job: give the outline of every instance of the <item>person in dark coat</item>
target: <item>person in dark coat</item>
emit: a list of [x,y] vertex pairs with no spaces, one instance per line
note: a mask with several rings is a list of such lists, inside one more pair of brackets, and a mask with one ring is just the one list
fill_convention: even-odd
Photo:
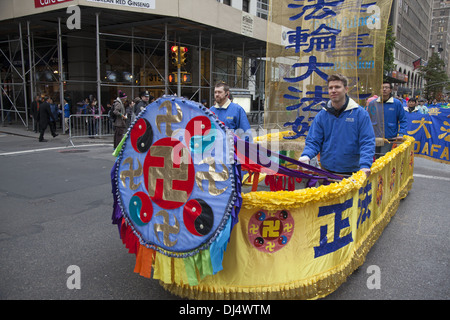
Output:
[[119,90],[119,95],[113,103],[112,109],[115,116],[115,120],[113,124],[115,132],[114,137],[114,150],[119,145],[127,129],[127,117],[126,110],[124,104],[128,96],[123,92]]
[[31,115],[33,119],[33,129],[36,134],[38,131],[38,122],[39,106],[41,102],[41,98],[39,94],[38,93],[35,97],[35,98],[31,104]]
[[[39,142],[44,142],[48,141],[44,139],[44,133],[51,119],[56,122],[56,120],[52,114],[49,102],[50,102],[50,98],[45,96],[44,101],[44,102],[40,104],[38,116],[39,126],[40,131]],[[51,133],[54,138],[58,135],[50,125],[50,127]]]

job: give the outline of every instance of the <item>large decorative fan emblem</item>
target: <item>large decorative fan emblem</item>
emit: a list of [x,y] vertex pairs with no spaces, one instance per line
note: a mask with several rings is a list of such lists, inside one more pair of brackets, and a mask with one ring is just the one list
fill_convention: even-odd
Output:
[[236,195],[233,156],[232,158],[233,139],[210,112],[195,102],[173,97],[163,97],[150,105],[142,112],[130,128],[117,162],[115,177],[119,195],[118,199],[125,218],[142,244],[168,255],[181,256],[188,256],[206,247],[215,240],[229,219]]

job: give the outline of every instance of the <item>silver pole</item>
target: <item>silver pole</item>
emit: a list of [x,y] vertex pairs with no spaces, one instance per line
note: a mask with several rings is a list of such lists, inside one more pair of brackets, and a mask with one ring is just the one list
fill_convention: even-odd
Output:
[[[12,85],[11,89],[12,93],[11,97],[7,96],[10,98],[12,106],[15,110],[15,117],[17,121],[17,116],[18,112],[16,104],[16,102],[15,85]],[[17,47],[12,48],[10,36],[8,34],[9,59],[9,63],[10,61],[11,66],[13,66],[13,59],[14,61],[13,53],[14,51],[14,57],[17,50]],[[22,38],[20,35],[19,40],[19,45],[21,45]],[[19,76],[20,76],[19,71],[15,68],[14,68]],[[21,28],[20,24],[19,22],[19,27],[21,31]],[[22,79],[22,83],[24,81],[23,77]],[[22,71],[23,69],[23,64],[22,66]],[[11,93],[8,94],[11,95]],[[10,115],[11,117],[11,112]]]
[[[5,121],[4,117],[4,113],[3,96],[3,87],[0,87],[0,99],[1,115],[1,120],[3,125],[4,125],[4,121]],[[2,83],[1,72],[0,73],[0,83]]]
[[210,40],[210,80],[209,99],[209,104],[211,107],[212,103],[213,99],[212,101],[214,91],[213,74],[213,36],[211,33]]
[[198,78],[199,76],[198,83],[198,89],[199,95],[198,102],[201,103],[202,101],[202,90],[201,85],[202,77],[201,70],[202,48],[202,33],[203,32],[199,31],[199,53],[198,57],[199,61],[198,66]]
[[61,19],[59,16],[58,21],[58,68],[60,84],[60,104],[62,108],[62,127],[65,132],[64,128],[65,124],[64,103],[64,93],[63,72],[63,65],[62,44],[61,23]]
[[177,72],[177,96],[180,97],[181,97],[181,65],[179,60],[181,57],[181,52],[180,47],[181,43],[180,41],[177,47],[178,47],[178,55]]
[[165,95],[168,95],[168,88],[169,82],[168,84],[169,70],[169,62],[168,43],[168,26],[166,22],[165,25]]
[[[28,130],[28,105],[27,90],[25,72],[25,66],[24,57],[23,46],[22,31],[21,24],[19,21],[20,44],[21,52],[22,73],[23,86],[24,96],[25,112],[26,122],[26,126]],[[16,110],[17,112],[17,107]]]
[[241,88],[244,88],[244,84],[245,84],[244,80],[245,74],[245,42],[243,42],[242,52],[241,69],[241,74],[242,78],[241,79]]
[[[30,25],[30,21],[27,21],[27,32],[28,44],[29,64],[30,84],[30,92],[31,98],[33,101],[35,97],[34,84],[34,75],[33,68],[32,51],[31,42]],[[29,119],[28,115],[26,120],[27,126],[28,129],[28,117]],[[33,116],[33,130],[34,128],[34,121],[36,121]]]
[[132,91],[131,96],[133,101],[135,97],[135,82],[134,63],[134,27],[132,27],[132,31],[131,46],[131,65],[132,83]]
[[99,111],[100,118],[99,122],[98,133],[100,138],[102,135],[102,129],[101,104],[102,106],[101,99],[101,85],[100,64],[100,41],[99,20],[99,14],[101,13],[96,12],[96,54],[97,76],[97,100]]

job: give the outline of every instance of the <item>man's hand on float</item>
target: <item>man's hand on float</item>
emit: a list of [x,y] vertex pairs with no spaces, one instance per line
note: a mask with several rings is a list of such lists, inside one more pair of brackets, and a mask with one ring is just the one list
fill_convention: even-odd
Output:
[[[307,156],[302,156],[297,160],[300,162],[304,163],[308,165],[310,164],[310,158]],[[301,170],[302,168],[303,167],[299,166],[298,165],[297,170]]]
[[393,142],[396,143],[400,143],[404,142],[404,140],[403,136],[397,136],[394,140]]
[[361,171],[363,171],[366,175],[366,177],[369,177],[371,173],[371,172],[370,168],[362,168]]

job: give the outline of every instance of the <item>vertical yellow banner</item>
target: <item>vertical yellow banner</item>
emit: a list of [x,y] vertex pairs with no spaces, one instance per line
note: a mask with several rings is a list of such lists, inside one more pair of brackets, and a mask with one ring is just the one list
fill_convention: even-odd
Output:
[[294,132],[292,138],[305,137],[314,118],[328,99],[327,86],[328,75],[339,73],[349,77],[350,97],[365,107],[367,99],[375,94],[382,85],[385,36],[392,0],[278,0],[272,2],[268,34],[266,84],[265,129],[282,128]]

